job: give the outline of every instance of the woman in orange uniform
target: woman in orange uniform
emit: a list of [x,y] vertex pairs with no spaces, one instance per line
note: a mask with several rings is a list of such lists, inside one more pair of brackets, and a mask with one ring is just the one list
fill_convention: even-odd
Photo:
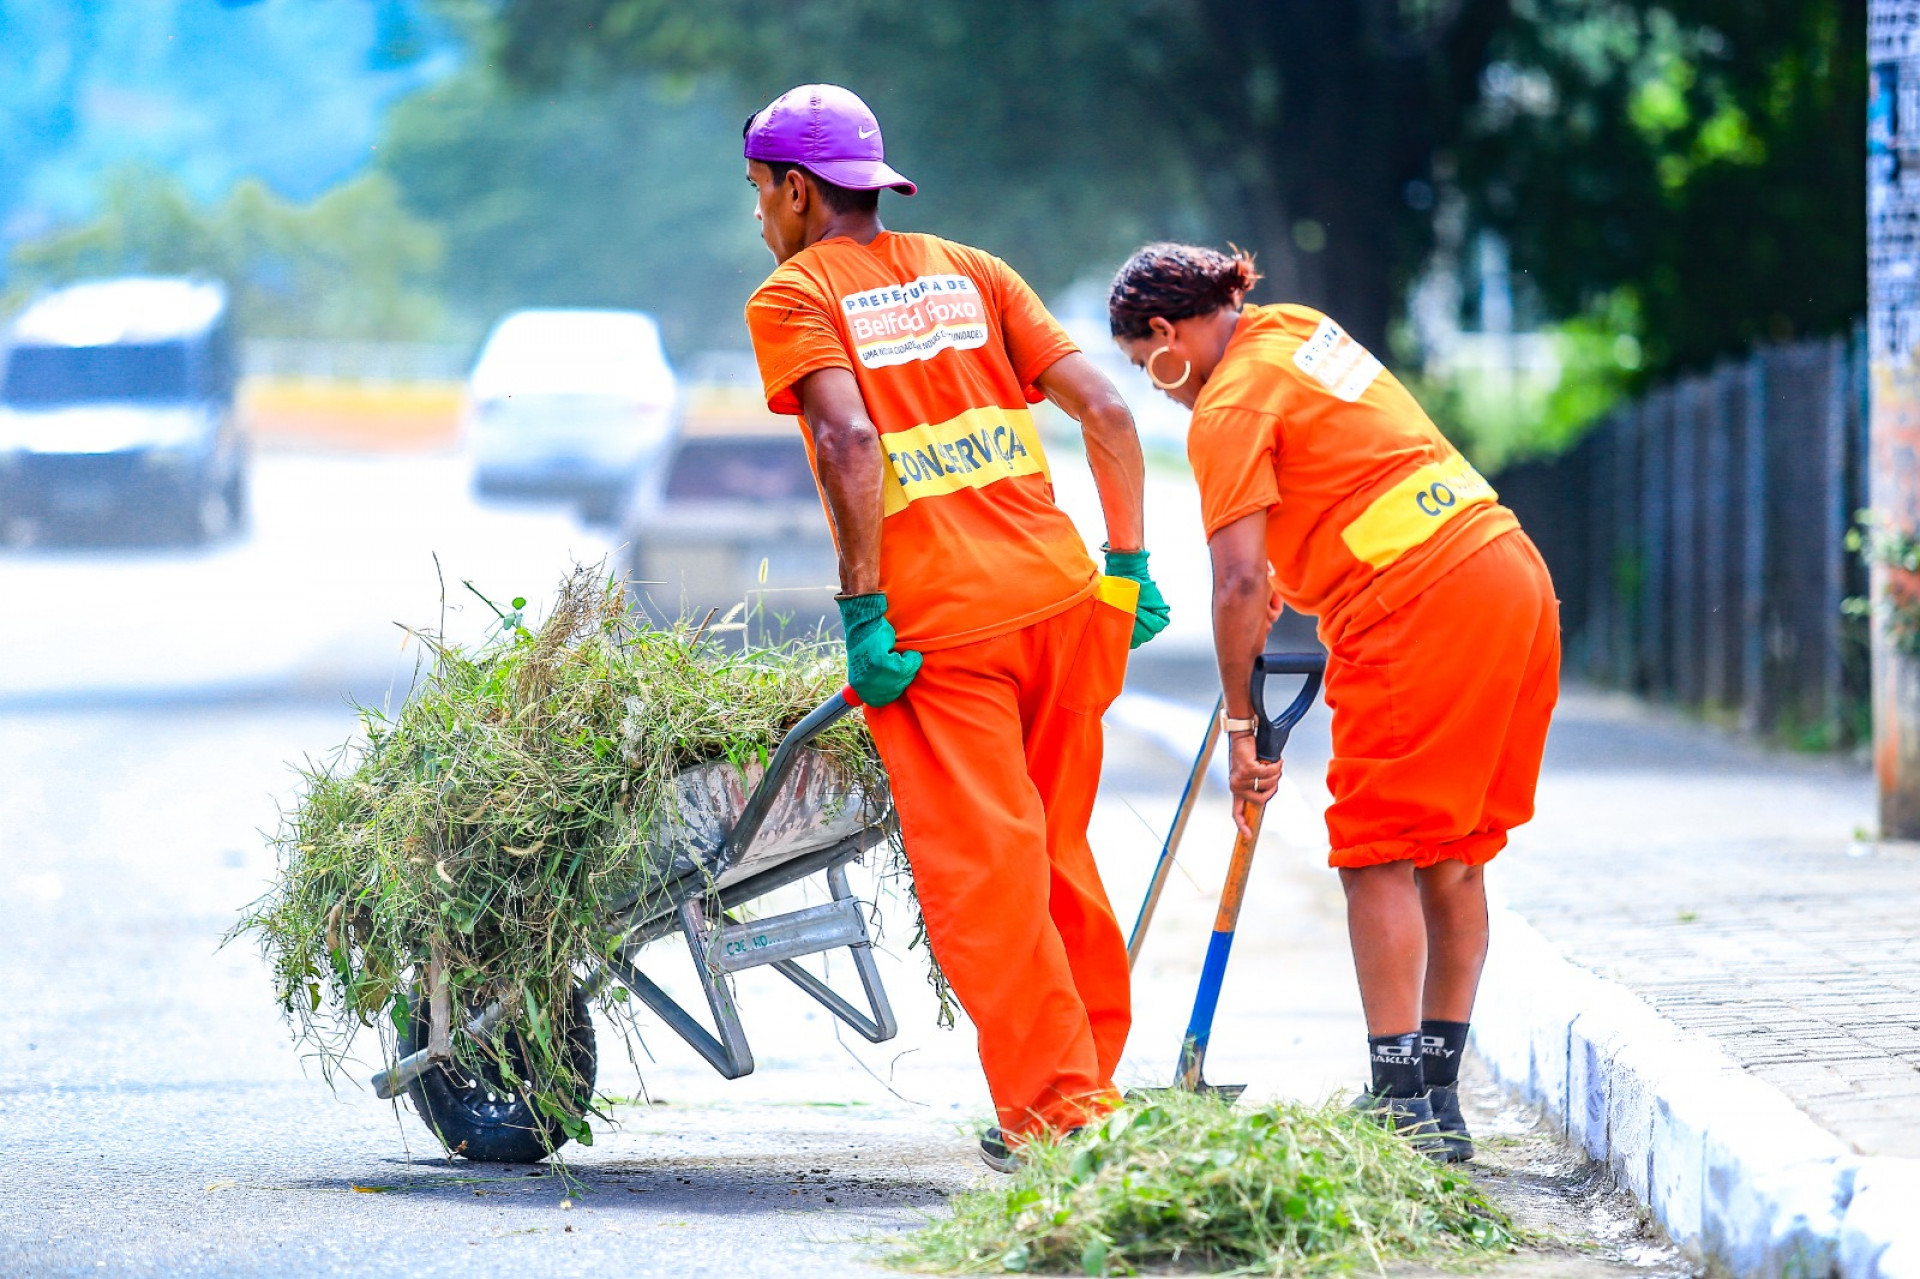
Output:
[[1314,615],[1329,656],[1325,688],[1332,715],[1330,850],[1347,895],[1350,935],[1368,1028],[1372,1081],[1361,1099],[1437,1157],[1467,1159],[1473,1151],[1457,1098],[1457,1072],[1488,940],[1482,868],[1529,816],[1558,685],[1559,611],[1545,564],[1516,519],[1382,363],[1326,316],[1300,305],[1243,306],[1258,277],[1249,255],[1159,243],[1139,250],[1122,268],[1110,292],[1110,326],[1119,345],[1170,397],[1193,410],[1188,442],[1212,558],[1214,642],[1226,700],[1235,810],[1271,799],[1281,767],[1256,758],[1247,678],[1280,603]]

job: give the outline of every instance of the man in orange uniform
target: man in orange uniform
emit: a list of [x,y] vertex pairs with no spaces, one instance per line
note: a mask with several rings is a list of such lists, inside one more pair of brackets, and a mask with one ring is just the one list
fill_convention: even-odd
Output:
[[1558,608],[1544,563],[1512,514],[1382,363],[1326,316],[1300,305],[1242,306],[1257,277],[1249,257],[1181,245],[1152,245],[1135,254],[1117,276],[1109,301],[1112,329],[1123,350],[1193,415],[1188,441],[1214,568],[1214,631],[1227,708],[1235,807],[1272,798],[1281,766],[1257,760],[1247,678],[1274,616],[1268,594],[1315,616],[1329,653],[1325,692],[1334,717],[1328,821],[1331,857],[1348,895],[1350,932],[1369,1033],[1372,1080],[1363,1102],[1419,1134],[1430,1154],[1464,1160],[1472,1149],[1457,1099],[1457,1071],[1488,940],[1482,866],[1505,846],[1511,828],[1528,820],[1559,680]]
[[[982,1142],[983,1157],[1003,1171],[1026,1136],[1079,1127],[1114,1104],[1113,1074],[1131,1022],[1126,951],[1086,840],[1103,751],[1100,717],[1121,687],[1128,650],[1165,626],[1168,611],[1146,570],[1142,511],[1144,467],[1131,417],[1116,393],[1004,261],[934,236],[888,233],[877,218],[879,189],[915,190],[885,163],[878,123],[859,97],[834,85],[804,85],[785,94],[747,122],[745,152],[764,238],[780,266],[750,299],[746,314],[771,409],[798,414],[838,545],[849,674],[888,774],[931,946],[957,998],[972,1019],[999,1123]],[[1044,396],[1081,423],[1112,546],[1102,575],[1053,496],[1045,452],[1029,406]]]

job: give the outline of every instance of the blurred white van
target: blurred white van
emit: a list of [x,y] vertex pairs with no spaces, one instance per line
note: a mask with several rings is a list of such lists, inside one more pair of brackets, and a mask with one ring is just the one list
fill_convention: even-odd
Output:
[[234,416],[235,361],[227,291],[215,281],[184,278],[128,277],[75,283],[38,298],[16,317],[0,340],[0,534],[11,544],[36,541],[52,530],[83,527],[194,544],[231,533],[246,520],[247,450]]
[[554,498],[572,502],[589,522],[611,521],[639,465],[667,438],[678,407],[678,387],[652,316],[631,310],[532,309],[513,312],[498,322],[485,343],[470,376],[466,429],[475,456],[475,488],[482,498]]

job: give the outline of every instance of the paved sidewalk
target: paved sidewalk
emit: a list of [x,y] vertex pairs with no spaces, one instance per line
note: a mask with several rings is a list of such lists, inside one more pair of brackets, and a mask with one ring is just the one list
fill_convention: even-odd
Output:
[[[1681,1028],[1704,1036],[1863,1156],[1920,1156],[1920,845],[1874,843],[1874,783],[1866,767],[1848,761],[1762,750],[1710,728],[1615,695],[1572,688],[1556,714],[1535,818],[1489,869],[1490,891],[1525,918],[1566,959],[1624,987]],[[1281,825],[1299,845],[1326,803],[1327,714],[1320,708],[1302,724],[1288,750],[1286,778],[1302,799]]]
[[1866,834],[1874,819],[1872,777],[1862,768],[1834,761],[1764,753],[1707,729],[1613,698],[1578,691],[1568,697],[1555,726],[1536,822],[1520,831],[1491,874],[1499,894],[1568,959],[1626,987],[1676,1025],[1708,1037],[1751,1074],[1776,1087],[1812,1118],[1862,1155],[1920,1156],[1920,848],[1869,842]]
[[[1920,1238],[1911,1208],[1920,1195],[1920,975],[1920,847],[1874,844],[1872,778],[1851,762],[1765,752],[1705,727],[1620,698],[1573,689],[1557,715],[1535,819],[1488,871],[1495,939],[1475,1023],[1475,1051],[1499,1079],[1620,1180],[1700,1265],[1742,1275],[1825,1273],[1881,1279],[1920,1274]],[[1327,716],[1316,713],[1296,733],[1266,843],[1292,858],[1325,841],[1316,824],[1326,801]],[[1194,673],[1173,668],[1134,682],[1116,717],[1171,748],[1192,735]],[[1252,916],[1297,931],[1304,917],[1286,909]]]

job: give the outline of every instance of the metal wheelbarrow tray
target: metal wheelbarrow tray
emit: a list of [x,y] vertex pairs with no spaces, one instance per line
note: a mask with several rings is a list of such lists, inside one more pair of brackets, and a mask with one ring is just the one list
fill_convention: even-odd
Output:
[[[653,842],[661,880],[638,889],[607,922],[619,948],[580,988],[586,999],[616,980],[643,1002],[726,1079],[751,1074],[755,1065],[732,992],[732,974],[769,965],[871,1042],[891,1040],[898,1029],[874,960],[864,910],[848,883],[846,867],[891,835],[894,817],[886,795],[867,795],[810,743],[859,704],[848,689],[819,706],[786,734],[763,769],[719,763],[688,769],[678,776],[677,811]],[[711,1032],[640,969],[636,958],[643,946],[676,931],[686,939],[714,1026]],[[421,1081],[436,1069],[451,1072],[442,1027],[423,1046],[403,1035],[404,1057],[372,1078],[375,1095],[387,1099],[409,1090],[423,1116],[447,1140],[420,1093]],[[734,913],[741,907],[781,888],[824,872],[831,901],[745,922]],[[843,947],[850,952],[865,995],[866,1008],[857,1007],[795,961]],[[488,1036],[501,1016],[499,1004],[490,1004],[465,1026],[473,1038]],[[469,1148],[469,1157],[490,1157]]]

